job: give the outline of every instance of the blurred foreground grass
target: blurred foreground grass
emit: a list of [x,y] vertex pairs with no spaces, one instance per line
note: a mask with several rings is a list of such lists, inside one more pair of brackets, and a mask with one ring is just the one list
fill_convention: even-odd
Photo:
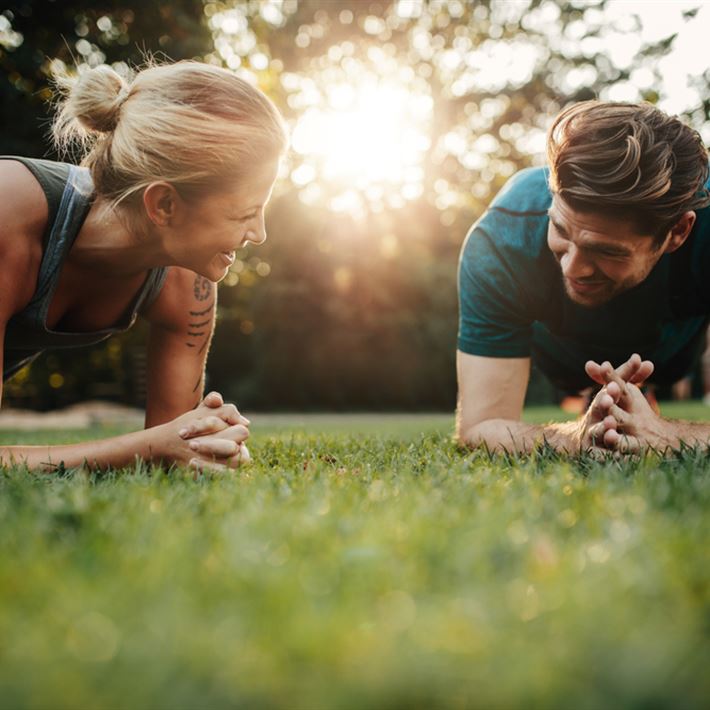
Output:
[[[79,472],[60,477],[41,477],[14,468],[0,474],[0,706],[9,708],[288,707],[308,708],[417,707],[707,707],[710,702],[710,456],[689,452],[665,462],[652,458],[627,463],[560,460],[549,456],[509,459],[463,454],[450,442],[451,417],[390,417],[356,415],[346,418],[269,420],[260,428],[256,418],[251,448],[256,464],[232,476],[211,478],[139,468],[96,477]],[[71,440],[96,433],[21,434],[23,441]],[[0,442],[18,441],[20,437],[3,431]],[[547,419],[551,412],[534,412],[529,419]]]

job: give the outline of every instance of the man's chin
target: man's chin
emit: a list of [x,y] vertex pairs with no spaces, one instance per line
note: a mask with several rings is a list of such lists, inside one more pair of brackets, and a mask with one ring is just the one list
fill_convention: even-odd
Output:
[[567,297],[576,304],[588,308],[594,308],[602,306],[612,299],[614,293],[603,285],[596,289],[585,292],[576,289],[564,279],[564,286]]

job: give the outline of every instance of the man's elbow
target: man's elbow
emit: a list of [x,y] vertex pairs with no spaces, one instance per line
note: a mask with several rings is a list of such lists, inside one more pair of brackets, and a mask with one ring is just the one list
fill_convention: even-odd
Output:
[[456,426],[454,439],[458,446],[462,448],[473,449],[481,445],[486,443],[483,434],[487,421],[475,422],[473,423],[469,422],[463,423],[458,421]]
[[507,451],[514,443],[514,433],[517,423],[510,420],[497,418],[488,419],[458,427],[455,434],[455,439],[460,447],[470,449],[483,448],[489,451]]

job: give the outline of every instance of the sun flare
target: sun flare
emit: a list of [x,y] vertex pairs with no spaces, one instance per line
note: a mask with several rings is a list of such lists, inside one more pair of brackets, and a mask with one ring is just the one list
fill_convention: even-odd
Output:
[[[326,200],[330,208],[339,211],[356,211],[358,205],[399,207],[423,193],[424,170],[423,161],[431,143],[429,133],[433,102],[430,95],[412,83],[413,71],[400,67],[387,78],[370,72],[357,62],[359,71],[355,73],[351,64],[349,80],[308,82],[302,89],[301,98],[305,105],[293,129],[292,145],[300,160],[290,176],[297,185],[305,187],[305,201]],[[360,80],[352,81],[353,72]]]

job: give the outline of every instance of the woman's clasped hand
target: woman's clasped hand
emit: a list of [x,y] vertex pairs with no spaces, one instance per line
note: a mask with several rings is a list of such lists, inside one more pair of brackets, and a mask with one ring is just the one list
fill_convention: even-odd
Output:
[[250,421],[240,413],[234,404],[226,403],[218,392],[210,392],[196,408],[157,428],[157,434],[164,442],[165,451],[163,455],[169,461],[184,464],[195,470],[225,471],[236,468],[250,462],[250,454],[245,443],[249,436]]

